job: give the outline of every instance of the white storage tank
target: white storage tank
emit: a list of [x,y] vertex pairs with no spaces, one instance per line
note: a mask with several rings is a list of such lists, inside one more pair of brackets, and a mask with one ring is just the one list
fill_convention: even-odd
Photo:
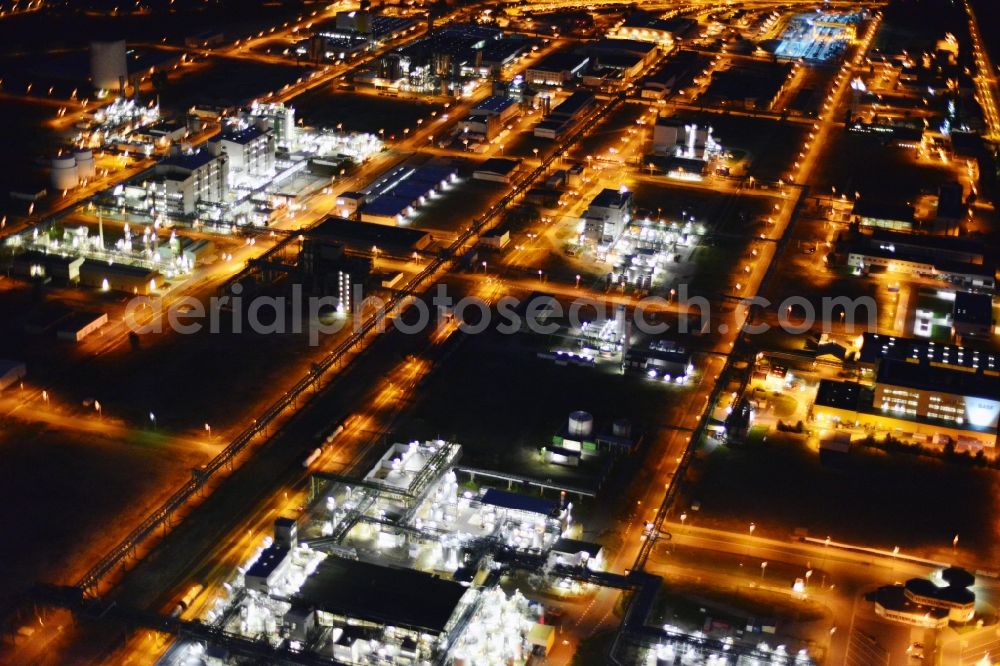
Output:
[[628,438],[631,436],[631,422],[627,419],[616,419],[613,423],[613,435],[617,437]]
[[593,416],[589,413],[585,411],[575,411],[570,414],[568,424],[568,431],[570,435],[581,436],[588,436],[592,433],[593,427]]
[[79,180],[87,179],[91,179],[95,176],[96,172],[95,162],[92,151],[88,149],[78,149],[72,153],[76,162],[77,176]]
[[78,185],[79,180],[77,170],[76,160],[72,155],[67,154],[54,157],[51,163],[51,180],[53,187],[57,190],[66,190],[74,188]]
[[92,85],[95,89],[112,90],[118,90],[121,80],[128,78],[126,51],[126,44],[124,40],[114,41],[96,41],[90,43],[90,64]]

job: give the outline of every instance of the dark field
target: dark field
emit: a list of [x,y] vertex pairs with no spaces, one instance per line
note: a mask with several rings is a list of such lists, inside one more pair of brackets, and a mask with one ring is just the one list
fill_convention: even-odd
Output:
[[439,115],[443,109],[442,105],[429,102],[378,95],[339,91],[332,85],[308,91],[292,99],[290,103],[306,124],[334,127],[342,123],[345,131],[376,133],[384,129],[384,137],[389,141],[396,135],[402,135],[405,128],[416,130],[416,120],[422,118],[425,124],[432,121],[431,111],[437,111]]
[[285,84],[293,84],[301,77],[308,76],[312,70],[304,67],[253,62],[245,60],[212,57],[205,61],[199,62],[178,73],[171,72],[167,82],[160,93],[161,103],[168,110],[183,111],[195,104],[205,105],[228,106],[245,104],[254,99],[280,90]]
[[917,160],[916,152],[912,150],[883,147],[880,142],[869,137],[845,133],[831,137],[836,140],[828,146],[828,152],[825,158],[817,162],[813,180],[816,192],[830,193],[832,187],[836,187],[838,192],[852,193],[858,191],[865,196],[881,201],[913,201],[920,193],[935,193],[942,182],[955,179],[955,171],[953,167],[928,159]]
[[793,528],[806,528],[810,535],[890,549],[897,545],[904,551],[929,554],[950,551],[952,536],[960,533],[962,544],[982,559],[996,561],[997,531],[993,519],[997,506],[998,473],[911,455],[890,455],[874,450],[854,446],[845,463],[837,468],[822,465],[817,453],[791,437],[770,433],[765,443],[757,439],[739,450],[721,446],[708,453],[702,450],[694,475],[695,483],[688,493],[691,499],[701,501],[700,524],[743,531],[751,520],[766,534],[785,539]]
[[151,433],[125,441],[112,430],[106,433],[82,431],[71,424],[67,429],[40,423],[26,424],[8,416],[0,422],[0,478],[7,500],[0,505],[0,521],[10,538],[9,545],[0,555],[0,606],[39,581],[71,584],[121,536],[122,526],[135,524],[188,477],[190,469],[209,460],[210,452],[197,446],[181,447]]

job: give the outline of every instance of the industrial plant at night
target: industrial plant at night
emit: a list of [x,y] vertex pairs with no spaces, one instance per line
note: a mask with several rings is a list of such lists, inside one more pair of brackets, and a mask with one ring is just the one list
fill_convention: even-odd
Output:
[[654,3],[456,0],[0,0],[0,112],[5,120],[0,195],[0,524],[9,538],[0,560],[0,665],[300,666],[1000,666],[1000,293],[1000,9],[988,0],[661,0]]

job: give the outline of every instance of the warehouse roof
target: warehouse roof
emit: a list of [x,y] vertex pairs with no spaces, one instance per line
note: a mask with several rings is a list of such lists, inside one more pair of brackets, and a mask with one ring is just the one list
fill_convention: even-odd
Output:
[[444,632],[466,589],[462,584],[419,571],[382,566],[370,563],[333,557],[328,557],[319,564],[314,574],[308,577],[297,595],[298,600],[316,609],[357,619],[438,634]]
[[275,544],[263,550],[257,560],[246,572],[246,576],[257,578],[267,579],[284,560],[288,555],[290,550],[288,546],[284,546]]
[[985,294],[977,294],[961,291],[956,293],[955,298],[953,316],[955,322],[979,325],[990,325],[993,320],[993,305],[992,296]]
[[475,171],[480,172],[495,174],[503,176],[509,175],[519,167],[520,160],[500,158],[490,158],[483,162]]
[[75,333],[92,325],[103,318],[106,322],[107,317],[107,313],[99,312],[78,311],[58,321],[59,332]]
[[481,499],[484,504],[515,510],[545,515],[555,517],[558,513],[558,505],[555,501],[539,497],[517,494],[497,489],[489,488]]
[[860,385],[855,382],[847,382],[822,379],[819,384],[814,404],[818,406],[823,406],[854,411],[859,410],[859,399],[861,392]]
[[942,236],[906,233],[882,229],[874,229],[868,237],[875,243],[890,243],[897,246],[919,249],[929,253],[937,253],[944,251],[952,255],[964,253],[980,259],[984,253],[984,244],[980,241],[952,236]]
[[628,53],[639,55],[646,55],[657,48],[656,44],[637,40],[627,39],[603,38],[590,45],[589,50],[594,51]]
[[474,110],[486,111],[493,113],[501,113],[506,109],[516,104],[516,100],[505,96],[495,95],[487,98],[474,106]]
[[877,219],[905,221],[913,223],[915,211],[913,206],[905,204],[875,201],[865,198],[856,201],[851,212],[855,215],[868,218]]
[[81,274],[85,274],[92,275],[96,274],[106,276],[111,275],[124,276],[136,278],[151,279],[159,275],[156,270],[139,266],[134,266],[121,263],[110,263],[105,261],[90,259],[86,259],[80,268]]
[[559,553],[578,554],[576,553],[584,552],[593,557],[600,553],[603,547],[597,543],[580,540],[565,538],[560,538],[552,545],[552,550]]
[[614,189],[604,188],[590,203],[591,206],[607,207],[620,207],[625,205],[631,197],[631,193],[627,191],[623,192]]
[[218,135],[213,141],[220,141],[224,140],[240,144],[246,144],[267,133],[256,126],[250,126],[245,128],[237,130],[227,130]]
[[404,214],[414,202],[414,197],[399,197],[391,195],[382,195],[365,205],[363,209],[364,214],[368,215],[390,217]]
[[917,363],[925,362],[931,365],[939,365],[976,370],[995,375],[1000,371],[1000,357],[994,353],[955,345],[936,343],[929,339],[903,338],[867,332],[862,335],[862,344],[859,356],[862,363],[873,364],[883,358],[908,361]]
[[573,72],[577,71],[586,65],[590,60],[588,56],[570,52],[556,52],[544,58],[530,67],[529,69],[538,71],[555,72],[569,71]]
[[184,153],[169,156],[160,162],[158,166],[174,167],[182,169],[193,170],[197,169],[218,158],[207,150],[200,149],[192,153]]
[[994,400],[1000,395],[1000,378],[982,374],[921,364],[886,359],[880,363],[877,373],[877,383],[894,385],[923,390],[947,393],[962,396],[971,396]]
[[569,117],[574,116],[594,102],[595,98],[594,93],[587,91],[576,91],[551,111],[551,115],[556,116]]

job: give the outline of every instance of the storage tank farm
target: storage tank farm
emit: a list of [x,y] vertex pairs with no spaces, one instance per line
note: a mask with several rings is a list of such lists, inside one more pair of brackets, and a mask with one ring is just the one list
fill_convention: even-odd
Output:
[[53,188],[57,190],[68,190],[74,188],[78,185],[79,181],[76,158],[71,154],[60,154],[53,158],[51,162],[51,180]]
[[74,151],[73,156],[75,160],[77,176],[78,181],[88,180],[92,180],[96,174],[96,169],[95,162],[92,151],[88,149],[81,148]]

